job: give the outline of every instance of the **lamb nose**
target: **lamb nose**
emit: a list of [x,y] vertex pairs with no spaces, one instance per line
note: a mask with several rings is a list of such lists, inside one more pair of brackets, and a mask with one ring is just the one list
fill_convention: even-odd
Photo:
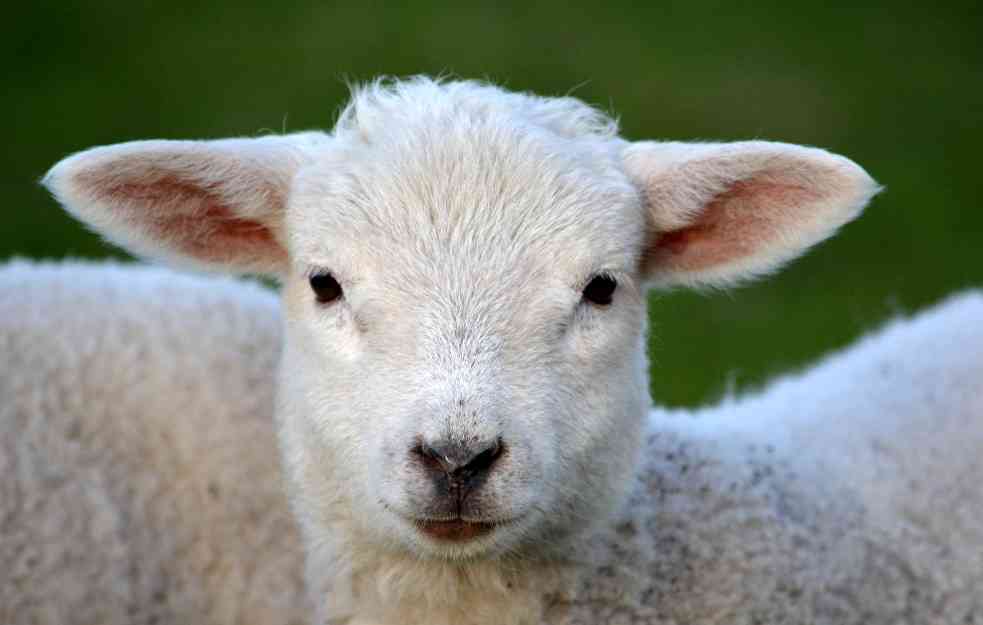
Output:
[[471,445],[441,442],[429,443],[421,442],[413,451],[422,461],[428,467],[442,472],[456,478],[470,477],[489,471],[501,456],[503,451],[503,445],[501,439],[497,438],[489,442],[477,442]]

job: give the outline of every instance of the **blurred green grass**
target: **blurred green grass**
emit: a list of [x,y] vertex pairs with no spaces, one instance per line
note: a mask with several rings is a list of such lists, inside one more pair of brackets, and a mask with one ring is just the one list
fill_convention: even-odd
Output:
[[47,1],[9,5],[0,33],[5,92],[0,107],[8,124],[0,180],[7,206],[0,235],[0,258],[121,255],[65,216],[36,183],[50,165],[68,153],[94,145],[144,138],[198,138],[329,127],[347,92],[344,82],[385,74],[442,73],[491,79],[514,89],[577,96],[619,115],[627,137],[714,140],[762,138],[821,146],[857,159],[887,188],[859,221],[775,278],[728,293],[654,295],[651,303],[653,388],[657,401],[672,405],[696,403],[759,384],[770,375],[796,367],[874,327],[892,315],[920,307],[956,289],[983,283],[980,147],[983,141],[983,12],[979,3],[916,6],[890,2],[837,5],[768,1],[751,4],[701,1],[654,3],[497,2],[470,6],[451,2],[341,3],[54,2]]

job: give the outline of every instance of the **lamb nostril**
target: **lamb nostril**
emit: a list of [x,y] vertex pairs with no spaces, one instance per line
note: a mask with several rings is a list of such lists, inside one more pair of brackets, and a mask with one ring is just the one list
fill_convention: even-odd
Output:
[[420,458],[424,465],[430,468],[447,472],[453,469],[449,469],[449,461],[442,454],[432,447],[423,442],[412,449],[413,454]]
[[468,463],[454,471],[454,473],[468,472],[473,474],[485,472],[490,469],[502,453],[502,445],[500,439],[496,439],[489,447],[475,455]]
[[501,439],[495,439],[492,443],[475,452],[472,447],[450,444],[446,445],[421,443],[411,450],[422,462],[426,466],[434,470],[438,470],[454,477],[466,477],[486,472],[491,469],[497,460],[502,456],[504,447]]

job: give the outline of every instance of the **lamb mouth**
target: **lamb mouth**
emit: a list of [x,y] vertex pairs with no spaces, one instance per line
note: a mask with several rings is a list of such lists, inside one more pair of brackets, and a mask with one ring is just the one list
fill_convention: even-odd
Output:
[[472,540],[490,533],[505,523],[502,522],[490,522],[468,521],[458,518],[447,520],[418,519],[413,522],[419,531],[433,538],[444,541],[461,542]]

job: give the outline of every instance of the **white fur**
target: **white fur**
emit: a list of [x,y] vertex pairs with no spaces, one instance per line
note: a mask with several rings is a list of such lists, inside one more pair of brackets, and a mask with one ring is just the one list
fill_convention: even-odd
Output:
[[261,288],[227,280],[194,278],[158,268],[70,263],[46,265],[15,262],[0,266],[0,605],[0,623],[43,625],[74,624],[309,623],[310,610],[303,601],[300,544],[282,491],[272,420],[273,378],[282,339],[276,297]]
[[[451,596],[456,622],[509,622],[508,615],[543,623],[881,623],[980,623],[983,567],[979,448],[983,445],[983,336],[983,293],[966,293],[910,320],[899,321],[805,373],[777,381],[760,393],[698,411],[654,411],[647,420],[644,459],[626,506],[556,564],[509,560],[462,564],[420,561],[393,553],[364,565],[375,577],[361,581],[378,598],[402,595],[402,623],[450,621],[426,612],[428,600]],[[14,263],[0,269],[0,343],[4,376],[0,381],[0,519],[4,519],[0,551],[0,623],[310,623],[301,580],[302,546],[289,521],[274,455],[272,370],[281,339],[275,298],[254,286],[181,275],[158,269],[85,264],[41,265]]]
[[[894,569],[868,562],[870,585],[843,582],[842,599],[855,608],[844,612],[818,595],[839,582],[838,567],[855,574],[857,564],[824,555],[832,548],[862,554],[864,540],[883,547],[871,555],[900,558],[907,573],[913,561],[865,510],[868,502],[807,454],[783,455],[802,446],[793,437],[774,441],[776,461],[736,446],[745,434],[725,419],[714,436],[704,427],[673,433],[672,423],[646,447],[645,287],[654,284],[724,285],[774,269],[855,216],[878,188],[858,165],[820,150],[767,142],[689,145],[624,142],[611,120],[571,98],[545,99],[472,83],[439,83],[422,78],[358,90],[332,133],[204,143],[160,142],[125,144],[82,153],[55,167],[44,181],[72,212],[140,252],[202,265],[273,272],[283,283],[284,332],[276,414],[289,493],[306,542],[308,583],[322,621],[356,624],[617,622],[618,617],[686,623],[751,621],[763,613],[793,620],[851,622],[889,586],[934,598],[967,596],[953,585],[979,582],[957,557],[937,557],[952,573],[939,583],[912,574],[907,585],[889,581]],[[422,443],[478,452],[494,441],[505,451],[466,499],[453,499],[418,454]],[[471,541],[440,541],[419,527],[453,517],[497,526]],[[330,303],[317,303],[307,279],[330,272],[343,287],[344,297]],[[611,305],[591,304],[581,292],[596,275],[618,281]],[[610,537],[612,516],[630,494],[630,523],[613,526],[633,540]],[[676,454],[662,453],[665,440],[700,461],[672,475]],[[683,492],[682,509],[666,525],[659,505]],[[966,391],[964,422],[978,427],[976,395]],[[797,585],[785,601],[774,593],[778,580]],[[690,510],[693,534],[675,531]],[[663,455],[670,466],[637,472]],[[946,360],[937,375],[959,377]],[[807,501],[796,478],[816,491]]]

